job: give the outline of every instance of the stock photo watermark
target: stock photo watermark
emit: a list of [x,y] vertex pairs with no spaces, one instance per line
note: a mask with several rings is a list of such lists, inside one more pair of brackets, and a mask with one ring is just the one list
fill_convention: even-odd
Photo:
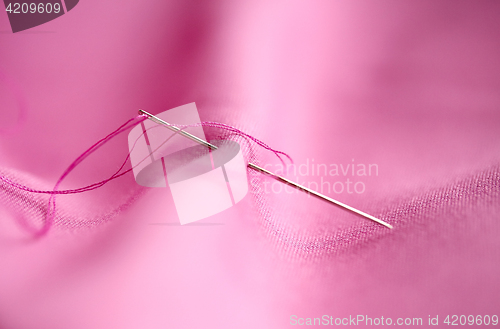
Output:
[[292,326],[356,326],[360,325],[369,326],[382,326],[386,325],[407,326],[413,327],[418,326],[437,326],[441,325],[456,326],[469,326],[473,325],[478,326],[497,326],[499,322],[498,315],[448,315],[444,316],[440,315],[429,315],[426,317],[389,317],[379,316],[375,317],[366,315],[351,315],[344,317],[337,317],[330,315],[324,315],[320,317],[300,317],[296,315],[291,315],[289,324]]
[[13,33],[22,31],[44,24],[61,16],[73,9],[78,4],[79,0],[58,0],[44,1],[16,1],[4,0],[5,10],[7,14]]
[[[265,164],[264,169],[272,171],[278,175],[285,175],[300,184],[308,188],[323,194],[363,194],[366,190],[366,179],[369,177],[377,177],[379,174],[379,168],[378,164],[368,163],[359,163],[352,159],[351,163],[333,163],[329,164],[323,163],[316,163],[314,159],[306,159],[305,163],[284,165],[280,163],[276,164]],[[264,181],[264,194],[299,193],[298,190],[277,181]]]

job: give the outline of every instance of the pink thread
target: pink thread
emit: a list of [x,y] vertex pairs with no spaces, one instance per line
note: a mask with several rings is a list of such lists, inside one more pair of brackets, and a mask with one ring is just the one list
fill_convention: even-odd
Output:
[[[97,142],[93,145],[75,160],[66,170],[61,176],[55,185],[52,191],[57,191],[57,189],[67,175],[77,167],[83,160],[102,146],[106,143],[111,139],[121,133],[135,126],[145,120],[145,118],[141,116],[137,116],[137,117],[130,119],[117,129],[111,133],[107,136]],[[56,210],[56,194],[52,193],[49,199],[48,206],[47,215],[44,223],[42,227],[34,236],[41,236],[45,234],[50,228],[53,222],[55,216]]]
[[251,140],[257,144],[265,149],[270,151],[274,153],[277,157],[281,159],[280,154],[286,156],[293,164],[293,159],[287,154],[281,151],[275,150],[270,147],[266,144],[258,139],[248,134],[247,134],[240,130],[231,126],[222,123],[212,122],[201,122],[203,123],[197,125],[199,125],[212,127],[221,128],[230,131],[239,135],[247,138]]
[[[87,186],[76,189],[60,190],[57,189],[65,178],[86,158],[110,140],[120,134],[141,123],[147,119],[145,115],[140,115],[127,121],[114,131],[94,144],[71,163],[58,180],[52,191],[44,190],[36,190],[15,182],[0,174],[0,180],[16,188],[33,193],[50,194],[46,219],[41,229],[34,236],[42,236],[49,230],[54,220],[56,212],[56,195],[61,194],[72,194],[81,193],[99,188],[111,181],[124,175],[133,170],[133,167],[123,172],[121,172],[130,158],[130,152],[127,156],[125,160],[117,171],[107,179]],[[285,155],[293,164],[293,161],[288,154],[273,149],[258,139],[234,127],[220,123],[214,122],[204,122],[190,125],[174,125],[181,129],[176,131],[155,149],[152,153],[156,151],[166,143],[174,136],[181,131],[189,127],[202,126],[212,127],[222,129],[243,137],[252,141],[263,148],[272,152],[277,156],[284,165],[284,162],[280,155]],[[161,125],[156,125],[144,131],[143,135],[149,130],[163,126]],[[150,156],[149,155],[137,163],[136,167]],[[132,150],[134,149],[140,137],[133,144]]]

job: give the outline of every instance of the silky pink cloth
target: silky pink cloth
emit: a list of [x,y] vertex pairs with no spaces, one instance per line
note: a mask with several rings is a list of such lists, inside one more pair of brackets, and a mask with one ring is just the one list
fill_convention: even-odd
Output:
[[[500,3],[493,1],[169,1],[107,1],[84,0],[67,15],[33,29],[12,35],[6,15],[0,13],[0,173],[36,189],[51,189],[65,168],[86,149],[142,109],[155,113],[195,101],[202,120],[228,123],[293,156],[296,164],[377,164],[378,176],[326,176],[330,183],[348,178],[364,182],[364,193],[326,193],[333,197],[391,223],[396,229],[390,230],[302,193],[266,193],[268,179],[248,171],[251,192],[241,203],[196,225],[180,226],[169,189],[140,188],[130,174],[94,192],[57,197],[58,212],[54,226],[43,238],[32,239],[29,229],[42,223],[48,197],[21,192],[3,185],[0,191],[0,328],[289,328],[292,314],[300,318],[365,316],[390,318],[439,317],[441,325],[446,315],[487,315],[499,314],[500,228]],[[77,188],[106,178],[118,168],[128,153],[125,134],[91,156],[69,176],[61,188]],[[274,168],[280,162],[255,146],[246,156],[252,161]],[[311,175],[299,178],[300,182],[322,181]],[[207,129],[208,138],[217,137],[218,131]]]

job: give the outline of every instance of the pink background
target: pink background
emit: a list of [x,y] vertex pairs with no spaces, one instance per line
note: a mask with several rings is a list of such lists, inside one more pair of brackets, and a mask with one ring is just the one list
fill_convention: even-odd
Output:
[[[73,10],[52,22],[12,35],[6,14],[0,14],[0,162],[2,174],[35,188],[51,189],[59,176],[80,153],[142,109],[155,113],[196,101],[202,120],[231,124],[292,155],[297,164],[313,158],[318,163],[377,163],[380,175],[366,178],[366,193],[331,195],[393,224],[392,231],[302,194],[262,194],[262,178],[249,171],[251,192],[241,203],[196,225],[179,226],[169,189],[145,189],[135,183],[132,173],[95,192],[59,197],[56,224],[42,239],[33,240],[21,224],[38,225],[43,218],[47,197],[18,192],[1,184],[0,197],[0,328],[288,328],[291,315],[305,317],[362,315],[397,318],[439,316],[441,322],[446,315],[499,315],[500,225],[500,3],[496,1],[154,1],[110,1],[82,0]],[[63,188],[76,188],[111,176],[128,153],[125,134],[94,154],[68,178]],[[278,163],[257,147],[251,161]]]

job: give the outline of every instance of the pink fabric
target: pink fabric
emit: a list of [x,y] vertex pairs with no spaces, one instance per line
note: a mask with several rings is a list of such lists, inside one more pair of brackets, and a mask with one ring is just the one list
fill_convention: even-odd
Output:
[[[35,241],[23,227],[40,224],[49,198],[2,186],[0,193],[0,328],[291,328],[290,317],[345,317],[360,315],[397,318],[438,316],[441,323],[446,315],[498,315],[499,305],[500,217],[500,84],[499,3],[492,1],[216,1],[197,3],[187,1],[113,2],[86,0],[62,17],[25,32],[11,34],[6,15],[0,15],[0,162],[2,174],[36,189],[52,189],[62,173],[83,151],[144,108],[152,114],[195,101],[202,121],[222,122],[234,126],[291,155],[296,164],[338,164],[340,176],[297,175],[300,182],[341,182],[346,190],[328,195],[387,221],[396,227],[392,231],[300,193],[272,193],[272,182],[249,170],[250,193],[239,204],[196,225],[179,226],[169,189],[148,189],[137,186],[131,173],[89,193],[57,196],[58,217],[48,235]],[[113,175],[128,153],[125,134],[88,157],[59,187],[63,189],[83,187]],[[281,163],[266,152],[246,147],[249,159],[274,170]],[[341,172],[349,164],[377,164],[378,175],[360,176]],[[364,183],[364,193],[347,193],[347,180]],[[205,129],[209,139],[224,133],[214,128]]]

